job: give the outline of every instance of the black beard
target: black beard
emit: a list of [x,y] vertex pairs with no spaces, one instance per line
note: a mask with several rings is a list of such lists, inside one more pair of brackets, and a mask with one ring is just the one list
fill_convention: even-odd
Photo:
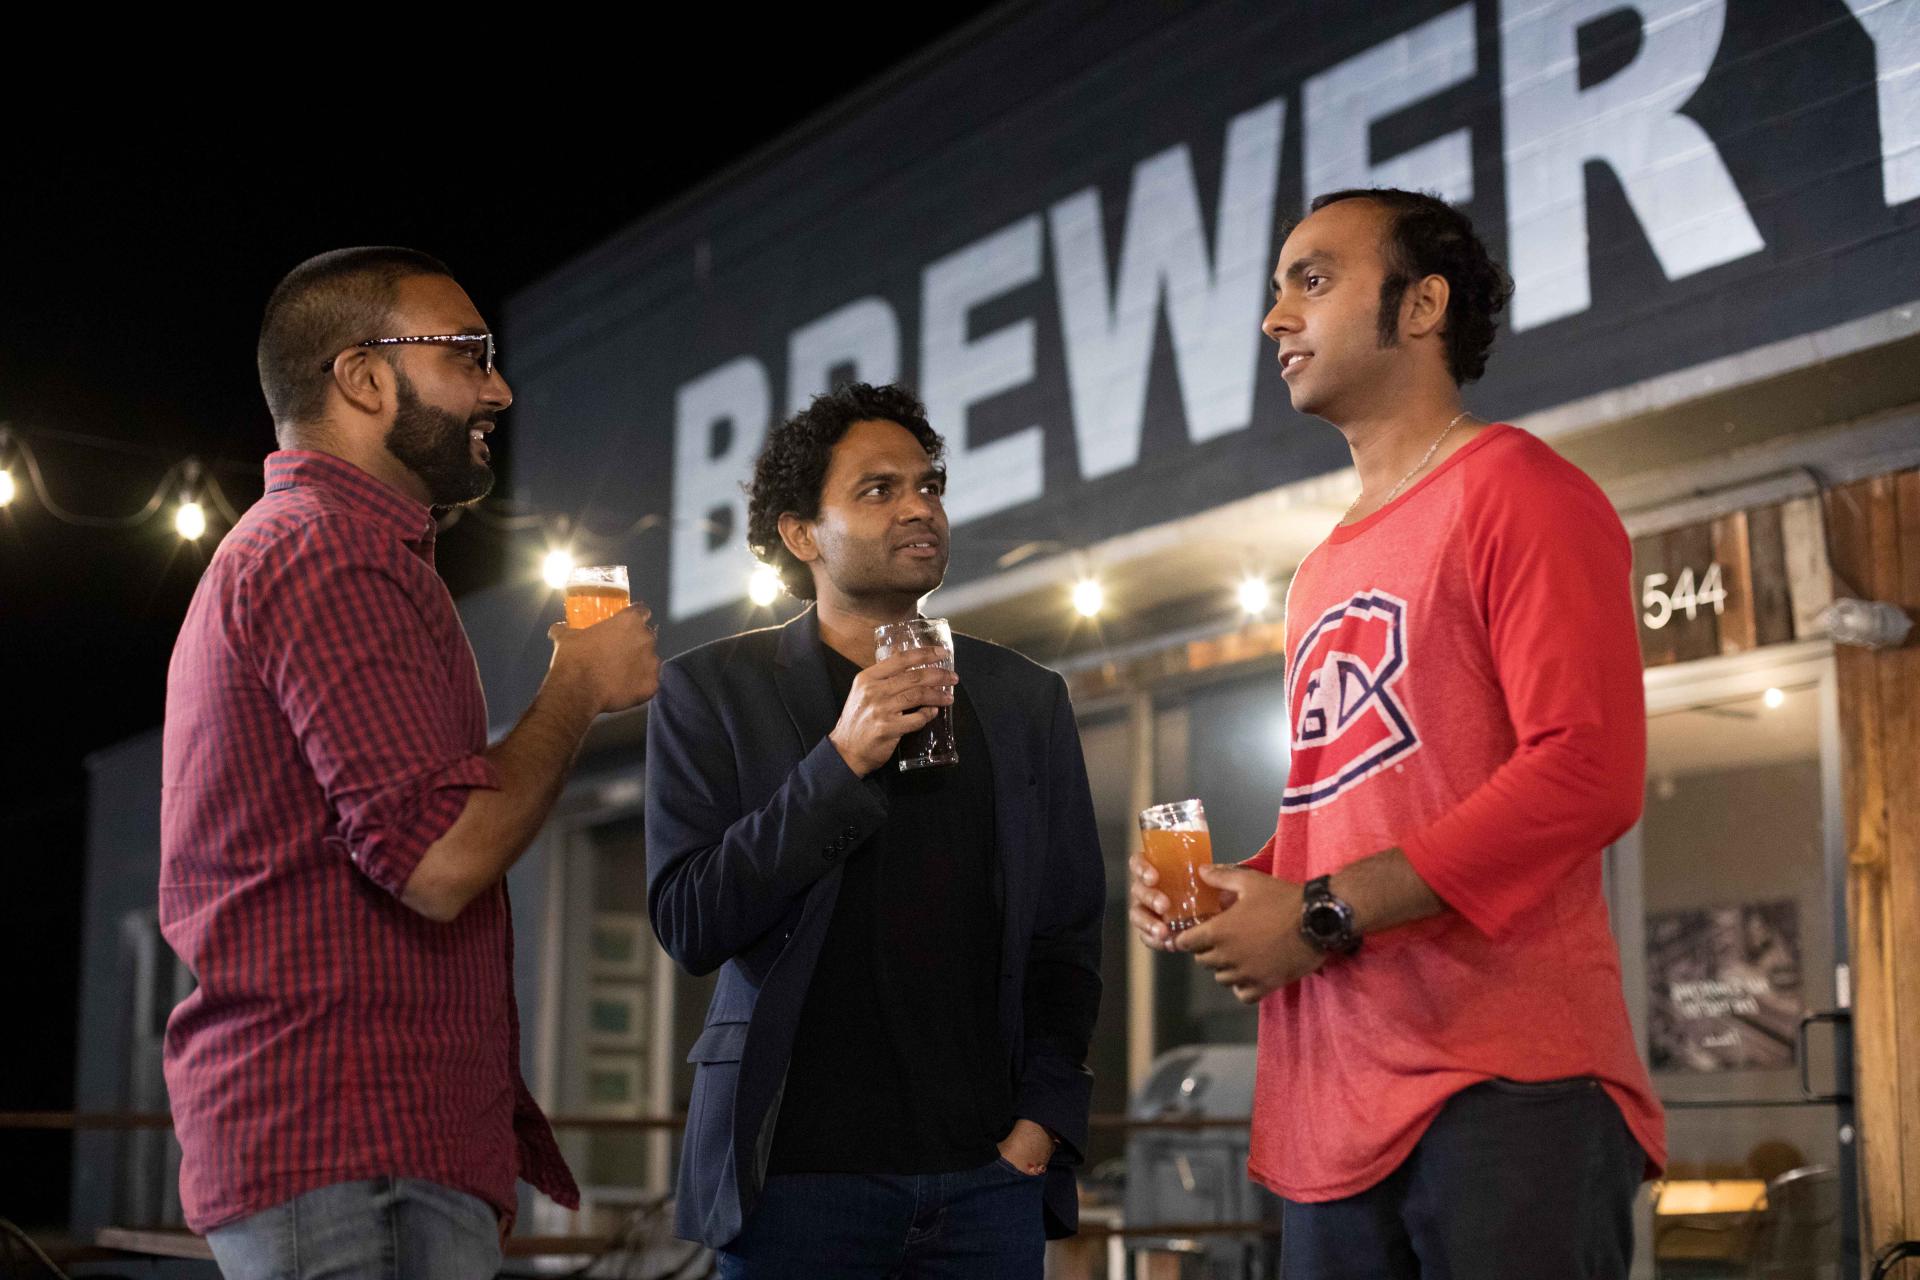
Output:
[[397,404],[395,418],[383,441],[388,451],[418,477],[428,492],[430,506],[449,507],[475,503],[491,491],[495,477],[487,465],[473,459],[470,432],[475,423],[491,421],[490,416],[467,420],[422,402],[406,375],[397,371]]

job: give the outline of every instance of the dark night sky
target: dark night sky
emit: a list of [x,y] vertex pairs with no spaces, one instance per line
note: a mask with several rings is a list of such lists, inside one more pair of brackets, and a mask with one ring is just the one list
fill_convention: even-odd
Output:
[[[13,130],[0,145],[0,418],[19,432],[75,432],[119,442],[115,450],[32,436],[55,500],[85,514],[115,514],[141,505],[171,462],[193,453],[213,466],[237,505],[259,496],[259,460],[273,445],[251,358],[261,305],[279,275],[312,252],[357,243],[406,243],[442,257],[497,328],[506,296],[770,141],[972,20],[983,4],[931,4],[892,9],[885,24],[856,32],[823,30],[818,15],[753,19],[752,51],[701,57],[697,38],[665,39],[587,96],[463,81],[449,98],[416,81],[334,104],[313,79],[294,95],[182,99],[193,68],[170,66],[166,91],[128,80],[91,106],[119,112],[110,130]],[[56,523],[27,492],[0,516],[0,649],[9,729],[0,777],[0,936],[8,978],[0,1063],[0,1110],[71,1107],[87,753],[159,724],[170,645],[208,551],[182,545],[164,516],[132,531],[93,531]],[[67,1204],[67,1139],[0,1132],[0,1216],[29,1224],[63,1222]],[[469,520],[444,536],[438,562],[456,593],[494,580],[504,544]],[[510,466],[513,414],[507,413],[495,453]],[[706,49],[735,37],[714,21]],[[271,102],[299,102],[282,116]]]

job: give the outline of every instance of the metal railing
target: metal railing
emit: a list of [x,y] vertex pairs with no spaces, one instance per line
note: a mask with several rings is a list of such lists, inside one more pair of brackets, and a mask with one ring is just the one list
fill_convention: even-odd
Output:
[[[0,1130],[69,1131],[147,1131],[172,1129],[172,1117],[166,1112],[0,1111]],[[1178,1238],[1272,1236],[1278,1231],[1271,1222],[1191,1222],[1117,1225],[1089,1219],[1081,1224],[1080,1235],[1096,1240],[1111,1237]],[[1143,1119],[1120,1113],[1095,1113],[1088,1118],[1091,1130],[1109,1132],[1247,1129],[1251,1123],[1248,1117],[1170,1117]],[[553,1129],[589,1132],[668,1132],[684,1129],[686,1117],[678,1114],[629,1117],[608,1117],[559,1113],[548,1117]],[[171,1248],[190,1250],[170,1256],[204,1256],[183,1231],[152,1232],[109,1227],[97,1243],[155,1253]],[[589,1253],[606,1244],[599,1237],[528,1238],[515,1252],[522,1255],[530,1245],[542,1253]]]
[[[0,1130],[137,1130],[170,1129],[173,1123],[168,1112],[109,1112],[19,1111],[0,1113]],[[1212,1129],[1247,1129],[1251,1121],[1245,1117],[1168,1117],[1148,1119],[1133,1118],[1120,1113],[1096,1113],[1089,1117],[1090,1128],[1097,1130],[1159,1130],[1192,1131]],[[625,1117],[620,1118],[559,1113],[549,1116],[549,1123],[556,1129],[585,1130],[679,1130],[686,1124],[684,1115]]]

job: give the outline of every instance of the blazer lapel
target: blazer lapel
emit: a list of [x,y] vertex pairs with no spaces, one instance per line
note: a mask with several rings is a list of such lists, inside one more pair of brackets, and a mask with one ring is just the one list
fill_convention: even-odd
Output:
[[802,757],[832,731],[841,710],[835,703],[830,674],[823,656],[816,611],[811,607],[782,627],[776,651],[775,683],[798,738]]

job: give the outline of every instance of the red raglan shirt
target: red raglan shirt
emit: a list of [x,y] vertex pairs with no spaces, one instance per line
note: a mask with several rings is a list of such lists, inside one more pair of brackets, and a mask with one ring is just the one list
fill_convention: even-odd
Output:
[[1531,1082],[1587,1074],[1601,1081],[1656,1171],[1665,1161],[1664,1119],[1634,1045],[1602,889],[1602,849],[1638,820],[1644,788],[1645,712],[1626,534],[1609,501],[1592,481],[1530,434],[1504,424],[1486,429],[1397,499],[1362,521],[1338,528],[1300,566],[1288,594],[1287,633],[1291,763],[1274,838],[1249,865],[1300,883],[1396,845],[1451,911],[1365,939],[1363,947],[1263,1001],[1250,1173],[1294,1201],[1333,1200],[1368,1189],[1400,1165],[1450,1095],[1493,1076]]

